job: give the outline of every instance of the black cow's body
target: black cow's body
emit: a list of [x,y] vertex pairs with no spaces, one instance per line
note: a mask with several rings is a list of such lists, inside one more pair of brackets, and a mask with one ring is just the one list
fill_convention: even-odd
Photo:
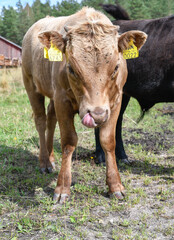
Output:
[[[120,33],[131,30],[140,30],[148,34],[148,37],[146,42],[142,49],[141,49],[139,58],[127,60],[128,70],[128,76],[127,81],[124,87],[124,92],[122,106],[119,118],[117,124],[116,137],[116,141],[117,145],[116,152],[117,159],[127,159],[126,153],[125,153],[121,135],[122,127],[122,121],[123,115],[131,96],[137,99],[141,107],[144,112],[151,108],[155,104],[161,102],[174,102],[174,16],[173,16],[150,20],[117,20],[113,21],[114,24],[120,26]],[[102,152],[100,144],[98,138],[98,131],[96,128],[96,153],[98,162],[104,162],[104,153]],[[113,10],[111,11],[111,4],[109,9],[104,7],[104,9],[113,14]],[[123,9],[113,5],[114,8],[118,10],[123,11]]]

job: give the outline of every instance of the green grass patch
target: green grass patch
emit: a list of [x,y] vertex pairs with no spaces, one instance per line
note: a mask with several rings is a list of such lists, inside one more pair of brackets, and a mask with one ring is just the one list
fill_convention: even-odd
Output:
[[0,108],[1,112],[0,127],[0,174],[1,178],[0,185],[0,238],[5,240],[32,239],[70,239],[133,239],[172,239],[173,235],[174,175],[174,118],[174,108],[173,104],[162,103],[155,105],[139,124],[135,123],[140,114],[140,109],[136,100],[131,100],[124,116],[123,129],[123,137],[127,154],[133,162],[131,166],[120,164],[120,175],[126,190],[125,200],[109,199],[107,195],[106,176],[106,167],[95,165],[94,160],[95,143],[93,129],[88,129],[83,126],[78,116],[75,117],[75,124],[78,135],[79,141],[76,151],[73,156],[71,198],[65,205],[53,205],[52,198],[61,162],[60,134],[58,127],[56,128],[54,146],[56,162],[56,172],[46,175],[40,175],[38,158],[39,150],[39,139],[36,131],[28,98],[21,79],[21,69],[13,69],[9,70],[0,70]]

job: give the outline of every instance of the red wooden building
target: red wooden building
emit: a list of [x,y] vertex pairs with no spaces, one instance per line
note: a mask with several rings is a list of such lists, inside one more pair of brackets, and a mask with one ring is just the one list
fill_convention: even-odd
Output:
[[21,59],[22,47],[8,40],[1,36],[0,37],[0,66],[15,66],[20,64],[21,63]]

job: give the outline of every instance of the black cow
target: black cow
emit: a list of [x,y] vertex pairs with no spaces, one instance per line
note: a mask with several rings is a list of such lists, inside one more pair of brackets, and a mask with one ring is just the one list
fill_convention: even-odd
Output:
[[[130,97],[134,97],[139,103],[143,113],[148,110],[157,103],[162,102],[174,102],[174,16],[167,17],[149,20],[129,20],[129,17],[123,8],[118,5],[109,5],[103,5],[104,10],[109,13],[117,19],[128,19],[126,20],[114,20],[113,23],[120,26],[120,33],[131,30],[140,30],[148,34],[147,40],[140,52],[139,58],[127,60],[128,72],[128,76],[127,81],[124,87],[124,91],[122,105],[116,128],[116,154],[117,160],[119,159],[125,162],[129,162],[123,146],[122,135],[122,121],[124,112],[128,104]],[[96,147],[96,152],[97,162],[100,163],[105,161],[105,157],[99,141],[99,129],[95,129]]]

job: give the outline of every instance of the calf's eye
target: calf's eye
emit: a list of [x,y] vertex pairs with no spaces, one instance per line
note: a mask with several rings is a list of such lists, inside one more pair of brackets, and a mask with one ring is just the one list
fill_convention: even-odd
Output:
[[67,66],[69,67],[69,73],[73,75],[75,75],[73,68],[72,69],[71,65]]
[[112,74],[111,79],[113,79],[116,75],[118,71],[119,65],[117,64],[115,68],[113,73]]

